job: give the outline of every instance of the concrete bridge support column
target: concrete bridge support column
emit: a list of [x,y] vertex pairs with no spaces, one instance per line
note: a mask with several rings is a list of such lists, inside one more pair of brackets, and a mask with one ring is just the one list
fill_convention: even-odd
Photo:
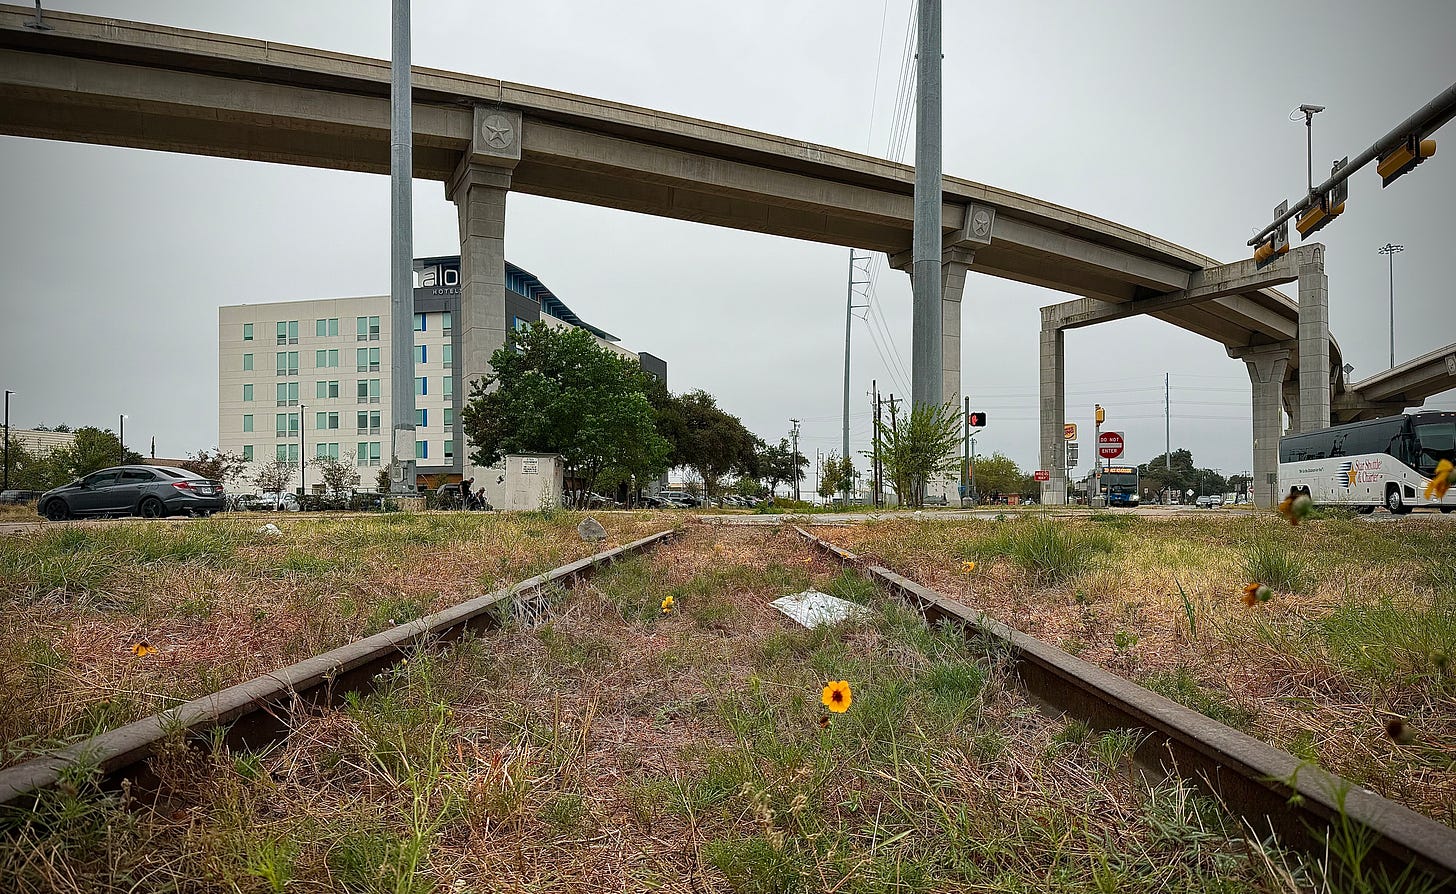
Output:
[[1245,361],[1252,385],[1253,462],[1252,500],[1260,508],[1273,508],[1281,497],[1277,489],[1277,476],[1279,460],[1279,440],[1284,432],[1283,413],[1283,384],[1295,346],[1289,342],[1254,348],[1230,349],[1230,355]]
[[1302,260],[1298,268],[1298,358],[1299,402],[1297,431],[1306,432],[1329,428],[1331,421],[1330,343],[1327,279],[1324,268],[1324,245],[1313,245],[1307,260]]
[[1041,483],[1041,504],[1046,505],[1064,505],[1067,500],[1067,488],[1064,433],[1065,413],[1065,359],[1064,330],[1049,323],[1046,317],[1049,308],[1043,308],[1044,318],[1040,336],[1040,467],[1050,472],[1050,480]]
[[[963,292],[967,271],[974,259],[974,251],[959,247],[953,247],[943,252],[941,303],[942,341],[941,366],[942,401],[950,403],[956,409],[957,419],[964,410],[961,383],[961,313]],[[928,496],[937,501],[943,496],[950,505],[959,504],[959,474],[931,482],[927,486]]]
[[[506,315],[504,239],[506,204],[512,173],[520,154],[520,114],[506,110],[476,108],[472,151],[463,156],[445,187],[448,198],[458,206],[461,257],[459,319],[455,324],[461,331],[462,386],[467,397],[473,382],[491,373],[490,358],[504,344],[509,322]],[[464,473],[481,483],[481,470],[468,460],[470,449],[467,443]]]

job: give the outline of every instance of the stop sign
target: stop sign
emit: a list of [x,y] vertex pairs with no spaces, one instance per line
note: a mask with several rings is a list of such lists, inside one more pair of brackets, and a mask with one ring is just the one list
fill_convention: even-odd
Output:
[[1114,459],[1120,457],[1124,451],[1124,441],[1123,434],[1119,432],[1102,432],[1098,438],[1098,455],[1104,459]]

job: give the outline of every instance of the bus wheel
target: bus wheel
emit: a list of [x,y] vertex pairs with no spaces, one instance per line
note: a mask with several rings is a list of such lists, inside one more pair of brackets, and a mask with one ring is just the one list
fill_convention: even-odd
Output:
[[1442,513],[1450,513],[1456,510],[1456,506],[1442,506],[1440,508]]
[[1394,484],[1388,485],[1385,507],[1393,514],[1404,514],[1410,512],[1410,507],[1405,505],[1398,485]]

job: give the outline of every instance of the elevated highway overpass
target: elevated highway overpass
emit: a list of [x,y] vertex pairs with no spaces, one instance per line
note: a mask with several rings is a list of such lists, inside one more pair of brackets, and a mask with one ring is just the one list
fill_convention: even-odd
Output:
[[[913,168],[846,151],[622,104],[487,78],[416,67],[413,74],[414,175],[441,181],[461,216],[463,371],[468,378],[483,374],[508,325],[504,309],[505,195],[511,191],[870,250],[904,259],[912,242]],[[46,13],[47,32],[27,28],[32,9],[0,4],[0,134],[198,154],[382,174],[389,172],[389,62],[238,37],[64,13]],[[1251,281],[1199,295],[1214,259],[1110,221],[962,178],[944,179],[944,395],[952,401],[960,394],[960,302],[966,272],[972,271],[1057,289],[1101,305],[1126,305],[1222,343],[1232,352],[1286,351],[1285,362],[1269,367],[1282,391],[1303,378],[1311,419],[1344,389],[1339,348],[1328,336],[1322,258],[1296,277],[1310,295],[1302,332],[1300,305],[1266,284]],[[1059,457],[1061,416],[1043,395],[1043,456]]]

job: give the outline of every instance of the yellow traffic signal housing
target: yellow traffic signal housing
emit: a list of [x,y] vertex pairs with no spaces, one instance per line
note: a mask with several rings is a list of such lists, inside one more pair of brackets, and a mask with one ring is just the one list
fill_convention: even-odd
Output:
[[1345,210],[1344,201],[1333,207],[1326,209],[1326,202],[1322,200],[1311,207],[1296,221],[1296,228],[1300,234],[1301,238],[1306,238],[1324,227]]
[[1382,187],[1387,186],[1402,175],[1408,172],[1427,158],[1432,157],[1436,151],[1436,140],[1430,139],[1417,141],[1411,138],[1381,158],[1377,166],[1377,171],[1382,178]]
[[1095,417],[1096,423],[1100,425],[1105,422],[1106,414],[1104,408],[1098,403],[1095,407]]
[[1261,268],[1272,262],[1289,250],[1287,242],[1280,245],[1276,251],[1275,242],[1271,240],[1260,244],[1256,249],[1253,256],[1257,267]]

